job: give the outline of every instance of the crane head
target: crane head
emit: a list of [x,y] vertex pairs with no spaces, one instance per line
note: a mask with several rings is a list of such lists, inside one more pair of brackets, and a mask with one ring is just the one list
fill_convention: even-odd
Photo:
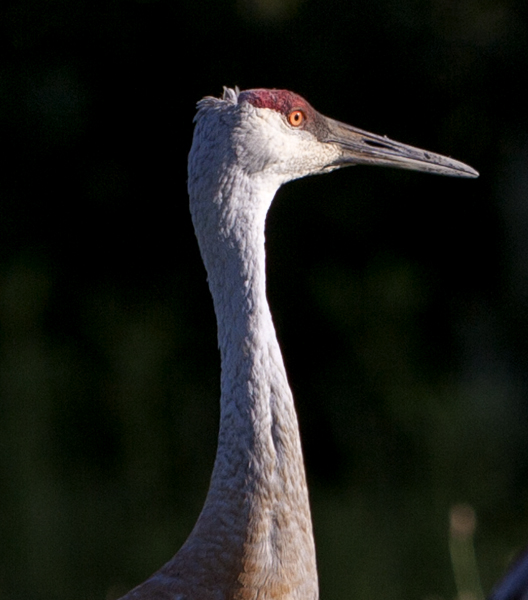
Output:
[[240,92],[225,87],[223,99],[206,98],[199,103],[199,109],[221,108],[233,113],[234,123],[229,134],[232,146],[235,150],[237,165],[252,175],[265,174],[269,177],[276,176],[279,185],[286,181],[307,175],[326,172],[349,165],[365,164],[386,166],[460,177],[477,177],[478,173],[470,167],[458,161],[391,140],[386,137],[367,132],[324,116],[318,112],[302,97],[292,92],[274,89],[253,89]]

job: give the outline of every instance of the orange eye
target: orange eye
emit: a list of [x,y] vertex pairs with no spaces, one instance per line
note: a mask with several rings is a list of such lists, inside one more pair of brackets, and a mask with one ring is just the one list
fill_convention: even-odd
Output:
[[303,111],[299,110],[293,110],[288,114],[287,118],[290,125],[294,127],[299,127],[306,121],[306,117]]

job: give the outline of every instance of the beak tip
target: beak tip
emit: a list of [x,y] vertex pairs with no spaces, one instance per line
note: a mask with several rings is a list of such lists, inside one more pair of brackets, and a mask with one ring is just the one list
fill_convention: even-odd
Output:
[[472,179],[480,177],[480,173],[476,170],[466,165],[466,170],[462,175],[467,178],[472,178]]

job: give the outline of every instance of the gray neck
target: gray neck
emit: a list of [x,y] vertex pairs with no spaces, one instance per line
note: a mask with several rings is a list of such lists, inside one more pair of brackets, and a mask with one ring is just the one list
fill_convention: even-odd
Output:
[[[273,485],[265,479],[272,472],[276,484],[276,469],[287,468],[289,463],[302,465],[297,420],[282,358],[266,297],[264,233],[265,211],[258,209],[251,212],[246,209],[248,205],[264,205],[260,188],[255,189],[256,198],[251,198],[251,180],[238,178],[220,189],[208,211],[205,232],[202,226],[204,219],[195,219],[195,225],[213,299],[218,327],[218,340],[221,356],[222,371],[221,384],[221,415],[219,444],[213,482],[218,478],[225,484],[229,481],[233,463],[247,464],[243,472],[238,473],[246,483],[253,482],[257,485]],[[245,194],[243,206],[239,209],[235,202],[223,202],[227,186],[230,199]],[[282,427],[287,440],[277,433],[278,425]],[[229,482],[239,488],[240,482]],[[265,203],[267,207],[271,201],[270,197]]]
[[[211,484],[202,514],[187,544],[193,545],[193,535],[203,543],[233,547],[233,561],[240,561],[238,584],[259,589],[263,599],[268,598],[265,589],[288,587],[290,599],[315,600],[318,595],[312,527],[298,425],[292,397],[265,293],[264,225],[266,212],[275,192],[243,175],[218,184],[212,198],[203,196],[199,185],[194,190],[190,177],[191,210],[214,304],[218,325],[218,337],[222,366],[221,389],[221,415],[218,448]],[[240,205],[232,199],[242,198]],[[249,578],[247,572],[257,573]]]

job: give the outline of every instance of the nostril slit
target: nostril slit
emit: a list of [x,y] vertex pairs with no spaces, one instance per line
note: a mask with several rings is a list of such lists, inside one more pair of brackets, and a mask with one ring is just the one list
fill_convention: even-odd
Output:
[[378,141],[368,139],[364,139],[365,144],[374,148],[387,149],[391,149],[391,146]]

